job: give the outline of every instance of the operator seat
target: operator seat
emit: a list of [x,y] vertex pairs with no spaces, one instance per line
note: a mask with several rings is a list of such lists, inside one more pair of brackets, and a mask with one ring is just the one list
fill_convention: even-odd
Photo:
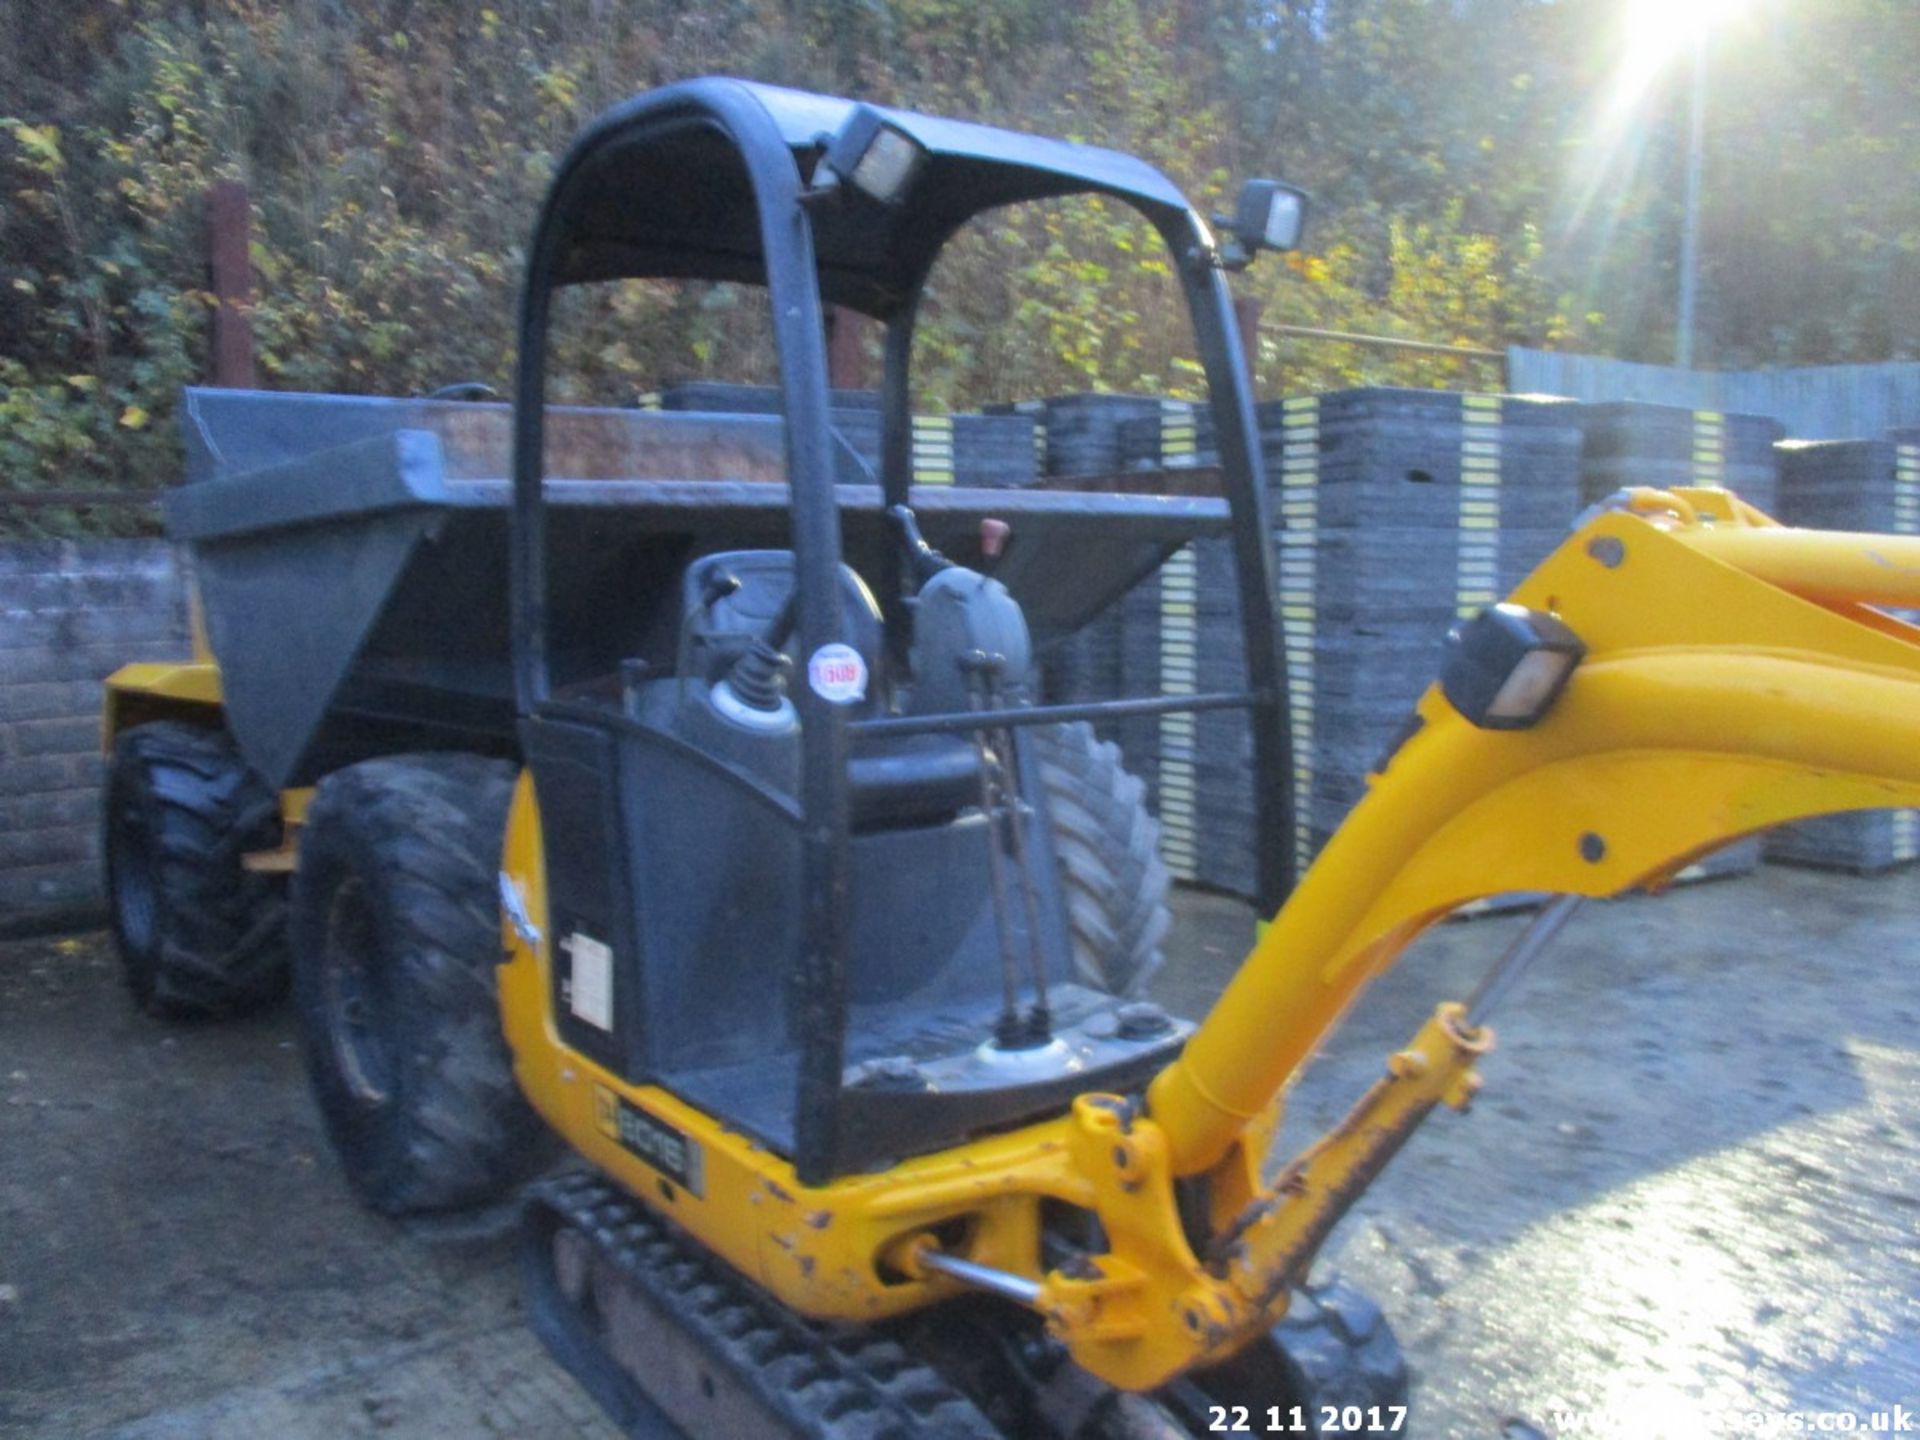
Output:
[[[853,736],[848,765],[851,817],[855,829],[944,823],[981,799],[978,754],[969,737],[940,734],[898,736]],[[683,579],[683,615],[700,617],[689,628],[687,663],[690,672],[716,681],[748,647],[774,623],[793,586],[793,554],[789,550],[723,551],[694,560]],[[870,589],[854,570],[841,565],[842,632],[865,663],[869,679],[864,697],[847,706],[852,719],[876,718],[888,714],[891,689],[881,611]],[[790,685],[807,684],[805,659],[791,650]]]

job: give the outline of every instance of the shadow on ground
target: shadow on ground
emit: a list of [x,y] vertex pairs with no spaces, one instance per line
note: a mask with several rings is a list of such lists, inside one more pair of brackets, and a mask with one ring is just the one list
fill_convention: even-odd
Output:
[[[1586,910],[1496,1021],[1501,1038],[1472,1116],[1437,1115],[1349,1218],[1328,1259],[1382,1299],[1415,1359],[1417,1434],[1492,1438],[1513,1420],[1554,1436],[1702,1437],[1732,1410],[1878,1410],[1920,1399],[1920,1031],[1920,969],[1911,960],[1920,889],[1912,875],[1866,880],[1772,871]],[[0,945],[0,1434],[41,1437],[607,1436],[612,1433],[522,1328],[510,1250],[496,1223],[407,1229],[366,1214],[353,1204],[319,1135],[285,1013],[222,1026],[163,1026],[130,1011],[102,937],[86,936]],[[1293,1093],[1282,1148],[1296,1147],[1339,1115],[1438,999],[1463,995],[1521,922],[1509,917],[1443,926],[1368,994]],[[1215,896],[1183,895],[1163,996],[1184,1009],[1203,1005],[1252,938],[1248,912]]]

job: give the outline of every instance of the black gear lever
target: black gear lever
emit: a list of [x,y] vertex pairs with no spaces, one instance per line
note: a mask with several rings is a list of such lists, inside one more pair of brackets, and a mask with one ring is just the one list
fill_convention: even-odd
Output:
[[919,585],[923,585],[935,575],[951,567],[953,563],[927,543],[920,530],[913,509],[901,503],[888,508],[887,514],[899,535],[906,557]]
[[730,669],[729,682],[742,702],[752,709],[769,713],[779,709],[781,696],[780,678],[787,665],[782,649],[793,631],[798,615],[798,586],[788,592],[784,603],[762,636],[756,638]]

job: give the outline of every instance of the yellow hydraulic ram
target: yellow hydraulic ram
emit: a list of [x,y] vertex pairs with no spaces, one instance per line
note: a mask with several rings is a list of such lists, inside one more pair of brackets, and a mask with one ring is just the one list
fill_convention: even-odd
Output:
[[[1145,1390],[1224,1357],[1272,1324],[1329,1230],[1428,1112],[1471,1096],[1476,1062],[1493,1041],[1475,1009],[1443,1005],[1341,1125],[1265,1184],[1260,1173],[1283,1089],[1356,996],[1427,926],[1472,899],[1514,890],[1601,897],[1660,882],[1704,853],[1755,831],[1818,813],[1920,804],[1920,631],[1868,606],[1920,607],[1920,539],[1785,530],[1723,491],[1637,492],[1583,524],[1510,598],[1518,611],[1584,646],[1584,658],[1514,729],[1481,728],[1435,686],[1418,702],[1416,722],[1185,1047],[1149,1088],[1144,1107],[1110,1095],[1082,1095],[1070,1115],[813,1188],[799,1186],[789,1165],[652,1087],[634,1087],[553,1043],[545,1018],[546,944],[510,935],[502,1001],[524,1088],[591,1158],[646,1195],[648,1175],[593,1118],[621,1100],[660,1116],[704,1147],[708,1193],[675,1197],[674,1219],[797,1310],[824,1318],[883,1318],[980,1285],[1038,1309],[1081,1366],[1122,1389]],[[1040,1257],[1041,1204],[1050,1199],[1097,1214],[1104,1252],[1050,1271]],[[538,925],[546,911],[536,806],[524,780],[504,866]],[[1566,916],[1567,900],[1536,922],[1536,939]]]

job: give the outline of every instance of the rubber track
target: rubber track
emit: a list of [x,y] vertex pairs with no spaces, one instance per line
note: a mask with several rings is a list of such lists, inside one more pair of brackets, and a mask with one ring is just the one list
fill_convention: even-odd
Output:
[[[1317,1436],[1321,1408],[1359,1407],[1365,1413],[1409,1404],[1409,1369],[1394,1333],[1377,1304],[1352,1285],[1335,1278],[1324,1284],[1299,1288],[1286,1315],[1272,1333],[1309,1397]],[[1390,1425],[1351,1433],[1357,1436],[1396,1435]]]
[[[673,1434],[649,1403],[632,1403],[643,1389],[600,1350],[598,1366],[576,1353],[581,1339],[553,1309],[569,1310],[551,1278],[550,1242],[555,1220],[578,1231],[654,1306],[674,1316],[733,1384],[751,1392],[798,1437],[817,1440],[999,1440],[1000,1433],[960,1392],[880,1330],[818,1324],[794,1314],[717,1260],[698,1251],[611,1184],[593,1175],[578,1173],[551,1178],[528,1191],[527,1257],[538,1287],[530,1299],[534,1326],[561,1362],[635,1435]],[[625,1398],[609,1392],[615,1375],[635,1393]]]

